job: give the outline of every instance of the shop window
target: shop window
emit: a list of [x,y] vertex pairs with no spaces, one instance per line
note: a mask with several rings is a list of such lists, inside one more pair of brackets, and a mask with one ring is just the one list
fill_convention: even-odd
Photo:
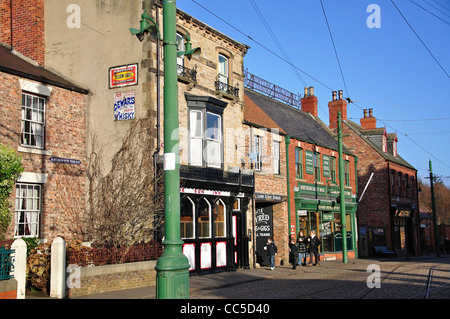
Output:
[[214,208],[214,227],[215,237],[225,237],[226,235],[226,221],[225,223],[226,217],[226,207],[224,203],[219,199],[216,203],[216,204]]
[[198,217],[197,219],[199,235],[199,238],[210,238],[211,236],[211,206],[209,202],[205,199],[204,198],[200,201],[199,208]]
[[182,202],[181,206],[180,215],[180,232],[181,238],[193,238],[195,237],[194,226],[194,219],[195,205],[193,201],[188,197],[186,197]]

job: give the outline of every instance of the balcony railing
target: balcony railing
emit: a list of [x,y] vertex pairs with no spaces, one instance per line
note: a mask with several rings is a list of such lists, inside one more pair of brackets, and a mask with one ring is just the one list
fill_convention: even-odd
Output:
[[203,183],[214,184],[217,186],[221,185],[221,188],[228,188],[233,189],[237,187],[247,187],[253,188],[254,181],[254,177],[252,172],[247,173],[244,171],[227,171],[219,169],[180,165],[180,175],[181,179],[190,184],[198,182]]
[[237,98],[239,98],[239,89],[237,85],[235,87],[228,85],[228,84],[221,81],[217,78],[215,82],[215,87],[216,91],[222,92]]
[[178,64],[177,65],[177,72],[178,76],[182,77],[190,81],[195,82],[197,81],[196,77],[197,73],[197,65],[195,65],[193,69],[186,68],[185,66]]

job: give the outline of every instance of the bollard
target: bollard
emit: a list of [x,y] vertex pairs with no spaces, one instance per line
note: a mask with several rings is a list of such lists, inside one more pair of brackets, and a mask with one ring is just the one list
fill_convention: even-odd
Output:
[[66,245],[65,241],[60,237],[56,237],[51,246],[51,267],[50,290],[50,297],[55,298],[61,299],[65,297],[65,280],[66,272],[65,268],[66,250]]
[[15,250],[14,255],[13,261],[14,273],[14,277],[17,282],[17,299],[25,299],[26,280],[27,258],[27,245],[23,239],[19,238],[20,239],[15,240],[11,247],[11,249]]

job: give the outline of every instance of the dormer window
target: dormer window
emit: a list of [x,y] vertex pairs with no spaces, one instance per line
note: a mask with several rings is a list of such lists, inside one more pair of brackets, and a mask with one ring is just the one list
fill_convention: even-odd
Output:
[[387,151],[387,134],[385,130],[382,136],[382,150],[385,154]]

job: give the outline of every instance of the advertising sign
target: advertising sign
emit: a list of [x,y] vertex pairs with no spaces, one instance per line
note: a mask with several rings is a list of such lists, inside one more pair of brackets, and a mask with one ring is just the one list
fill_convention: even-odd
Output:
[[109,87],[112,88],[122,87],[126,86],[135,85],[138,83],[138,64],[132,64],[130,65],[114,67],[109,69]]
[[125,92],[120,92],[114,93],[114,119],[118,121],[134,119],[135,117],[135,96],[134,91],[127,91]]

